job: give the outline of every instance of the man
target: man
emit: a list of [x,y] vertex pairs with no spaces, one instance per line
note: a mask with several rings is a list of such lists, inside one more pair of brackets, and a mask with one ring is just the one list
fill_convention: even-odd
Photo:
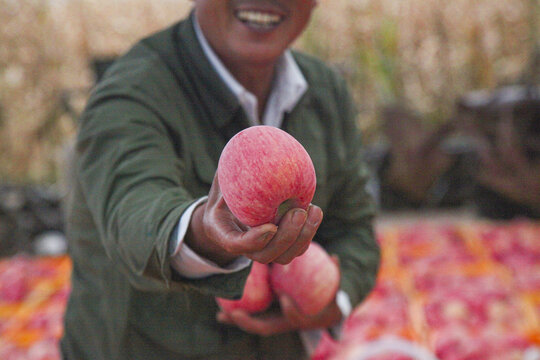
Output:
[[[68,234],[73,262],[72,291],[65,318],[65,334],[61,344],[65,359],[295,359],[306,356],[297,332],[334,327],[373,287],[380,257],[371,226],[374,205],[365,190],[366,169],[360,160],[359,143],[352,104],[343,81],[318,61],[287,49],[307,25],[316,0],[196,0],[189,18],[140,42],[111,67],[92,95],[82,117],[76,145],[74,187],[68,208]],[[223,202],[215,174],[220,153],[229,138],[245,127],[261,123],[282,127],[300,141],[314,160],[318,183],[313,204],[307,210],[291,209],[279,223],[248,228],[235,219]],[[342,284],[335,301],[315,317],[303,317],[288,298],[279,299],[280,311],[252,317],[240,311],[227,315],[220,313],[214,297],[240,298],[252,261],[286,264],[302,253],[313,239],[339,258]]]

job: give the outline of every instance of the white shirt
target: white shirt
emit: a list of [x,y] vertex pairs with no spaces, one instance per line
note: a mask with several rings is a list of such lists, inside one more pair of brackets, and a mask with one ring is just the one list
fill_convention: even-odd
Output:
[[[276,76],[263,118],[262,124],[271,126],[280,127],[285,113],[291,111],[305,93],[308,87],[306,80],[290,52],[286,51],[278,61],[276,69]],[[200,278],[215,274],[223,274],[239,271],[250,265],[251,260],[245,257],[240,257],[226,267],[221,267],[207,259],[201,257],[183,242],[193,212],[198,205],[206,201],[207,197],[202,197],[190,206],[183,214],[178,225],[177,238],[171,240],[171,265],[181,275],[188,278]],[[246,113],[251,125],[261,124],[260,117],[258,113],[258,99],[240,84],[222,63],[205,38],[195,17],[193,23],[198,40],[206,56],[216,71],[237,98],[240,104]],[[313,351],[321,336],[321,331],[314,330],[312,331],[302,331],[301,335],[309,354]],[[337,295],[337,301],[344,318],[348,316],[352,310],[350,301],[347,294],[340,290]]]

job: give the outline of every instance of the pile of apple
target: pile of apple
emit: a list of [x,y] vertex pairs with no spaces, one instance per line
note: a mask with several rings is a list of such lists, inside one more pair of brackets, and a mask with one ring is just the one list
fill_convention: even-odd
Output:
[[[278,224],[282,216],[291,208],[300,208],[307,209],[314,195],[316,184],[315,170],[310,157],[304,148],[293,136],[278,128],[267,126],[253,126],[240,132],[230,139],[221,153],[218,168],[218,179],[223,197],[231,212],[243,223],[248,226],[256,226],[266,223]],[[339,270],[336,264],[321,246],[312,242],[307,251],[286,265],[253,263],[252,268],[245,285],[242,298],[238,300],[216,299],[223,311],[229,312],[239,308],[251,314],[262,312],[268,309],[277,296],[286,295],[292,299],[300,311],[307,315],[317,314],[332,301],[339,286]]]
[[61,358],[58,342],[63,332],[63,322],[66,304],[70,290],[71,260],[67,257],[31,257],[24,255],[17,255],[11,258],[0,259],[0,359],[4,360],[15,359],[51,360]]
[[540,290],[540,240],[539,235],[540,224],[521,220],[505,226],[500,224],[488,226],[476,230],[482,244],[482,248],[486,249],[486,253],[495,261],[507,267],[515,280],[518,291],[534,292]]

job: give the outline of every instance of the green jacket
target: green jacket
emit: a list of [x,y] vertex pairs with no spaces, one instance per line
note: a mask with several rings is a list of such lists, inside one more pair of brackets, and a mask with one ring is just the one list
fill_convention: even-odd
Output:
[[[65,317],[65,334],[62,340],[62,351],[70,359],[176,359],[228,352],[239,342],[252,340],[253,336],[216,322],[215,296],[240,298],[249,269],[227,275],[218,275],[198,280],[181,279],[170,267],[168,249],[169,240],[181,215],[194,200],[208,193],[222,149],[230,137],[249,125],[246,116],[236,99],[209,64],[198,43],[189,18],[140,42],[113,65],[94,91],[82,116],[75,148],[73,190],[67,205],[67,228],[70,255],[73,259],[72,290]],[[366,169],[361,161],[359,136],[355,124],[355,112],[344,81],[320,62],[308,56],[293,53],[309,85],[309,89],[294,110],[285,116],[283,128],[301,142],[313,159],[317,176],[317,188],[313,202],[323,209],[325,216],[316,238],[330,252],[339,256],[343,274],[341,286],[356,306],[374,286],[380,254],[371,227],[374,205],[365,190]]]

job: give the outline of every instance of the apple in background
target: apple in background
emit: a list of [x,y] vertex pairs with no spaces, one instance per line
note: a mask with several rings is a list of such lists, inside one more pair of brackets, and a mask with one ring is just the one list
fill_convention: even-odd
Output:
[[289,264],[283,265],[272,263],[270,269],[270,280],[272,288],[277,295],[285,294],[289,296],[295,303],[300,311],[307,315],[313,315],[317,314],[325,308],[330,302],[334,300],[340,283],[340,274],[338,266],[323,248],[319,244],[312,242],[306,252],[292,260]]
[[250,127],[241,131],[231,138],[224,148],[220,157],[218,167],[218,180],[223,197],[231,212],[244,224],[252,227],[267,223],[278,224],[282,216],[291,208],[300,208],[307,209],[313,197],[316,186],[316,179],[314,167],[310,157],[302,145],[292,136],[279,128],[263,125]]
[[220,298],[216,298],[217,303],[224,312],[230,312],[236,309],[241,309],[252,314],[262,312],[269,308],[274,298],[272,290],[270,286],[269,273],[269,269],[268,265],[262,264],[257,262],[253,262],[251,270],[246,281],[242,298],[238,300],[231,300]]

